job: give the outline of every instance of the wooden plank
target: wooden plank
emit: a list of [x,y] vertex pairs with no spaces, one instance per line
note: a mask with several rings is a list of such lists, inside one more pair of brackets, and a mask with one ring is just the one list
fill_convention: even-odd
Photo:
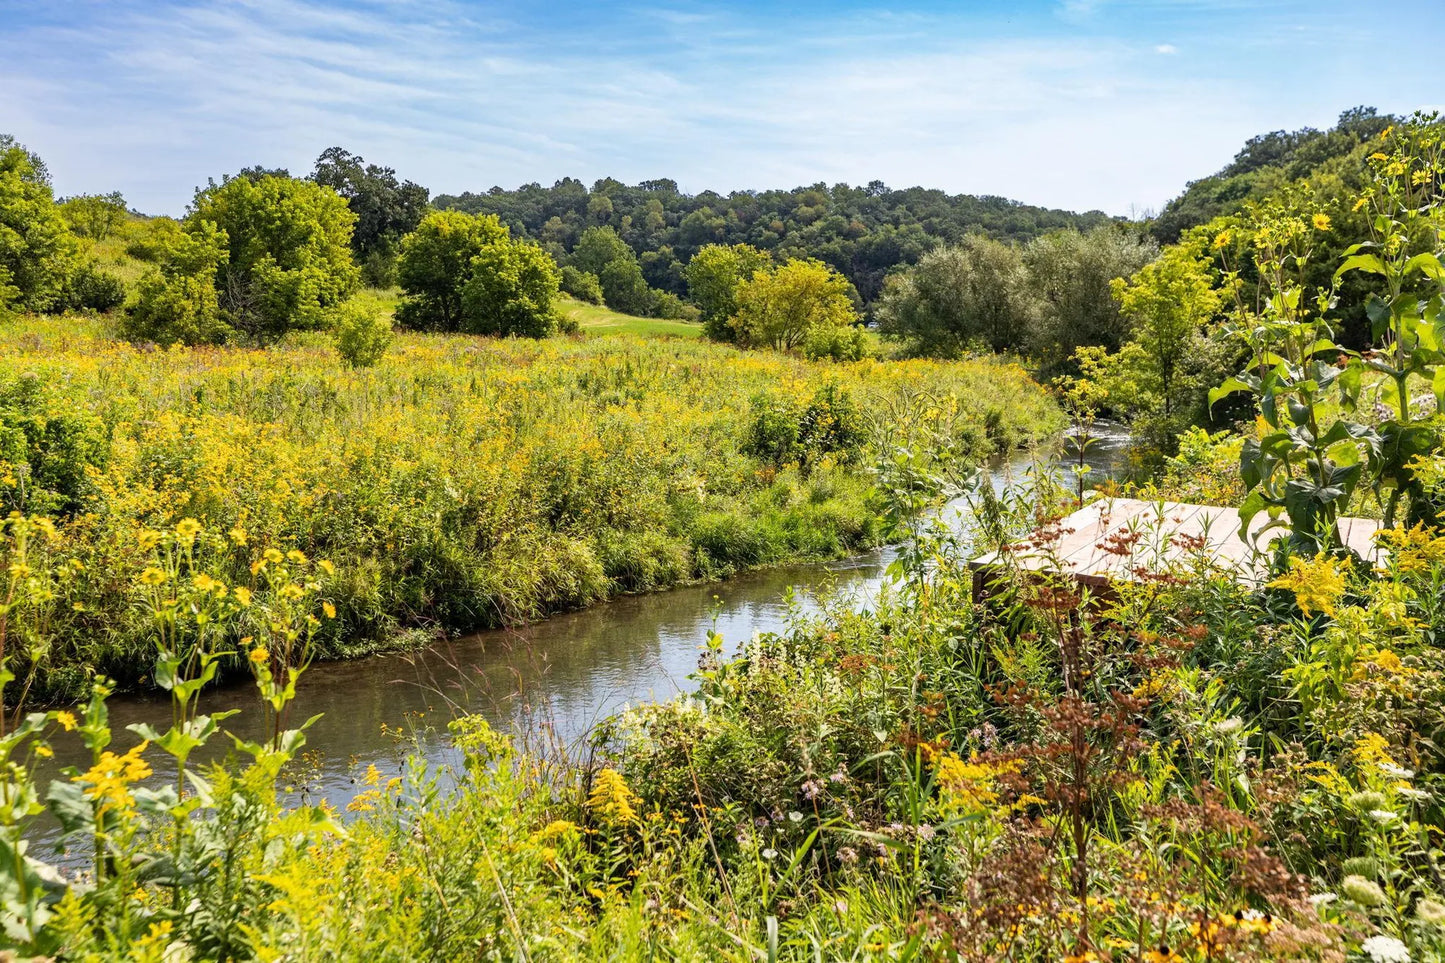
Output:
[[[1268,555],[1255,549],[1254,542],[1269,521],[1263,514],[1252,519],[1246,537],[1239,536],[1240,518],[1236,509],[1174,502],[1103,497],[1053,525],[1060,534],[1052,542],[1021,543],[1017,552],[1009,552],[1016,567],[1032,572],[1061,571],[1087,586],[1104,587],[1115,581],[1136,581],[1143,572],[1165,570],[1198,557],[1232,574],[1243,583],[1258,585],[1268,576]],[[1373,538],[1381,526],[1375,519],[1340,518],[1341,541],[1369,561],[1377,561],[1381,553]],[[1002,553],[994,552],[971,561],[975,597],[981,596],[990,572],[1002,566]]]

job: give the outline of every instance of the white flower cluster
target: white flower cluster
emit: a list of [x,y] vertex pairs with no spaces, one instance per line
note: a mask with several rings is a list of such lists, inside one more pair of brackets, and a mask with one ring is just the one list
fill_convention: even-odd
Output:
[[1366,939],[1361,946],[1364,951],[1375,963],[1410,963],[1411,957],[1408,949],[1404,943],[1393,937],[1378,935]]

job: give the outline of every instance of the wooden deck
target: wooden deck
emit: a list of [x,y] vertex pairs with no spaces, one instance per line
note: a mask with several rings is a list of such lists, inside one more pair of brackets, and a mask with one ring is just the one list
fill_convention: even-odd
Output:
[[[1248,540],[1240,538],[1240,517],[1235,509],[1170,502],[1103,497],[1009,549],[1013,566],[1026,571],[1067,573],[1082,585],[1099,591],[1118,581],[1138,581],[1173,568],[1206,562],[1231,573],[1241,582],[1260,586],[1268,577],[1268,556],[1254,549],[1252,542],[1269,520],[1263,512],[1251,520]],[[1382,523],[1370,519],[1341,518],[1341,540],[1367,560],[1377,559],[1379,551],[1373,538]],[[989,573],[1001,567],[1000,553],[991,553],[970,561],[975,598],[984,595]]]

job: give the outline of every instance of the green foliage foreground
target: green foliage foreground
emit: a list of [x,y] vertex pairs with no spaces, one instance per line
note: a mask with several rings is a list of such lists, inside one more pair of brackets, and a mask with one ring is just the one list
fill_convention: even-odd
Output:
[[0,498],[5,509],[52,517],[63,537],[51,550],[73,573],[56,591],[45,647],[16,671],[37,671],[37,692],[83,694],[91,669],[130,685],[151,672],[150,632],[136,614],[131,580],[147,565],[143,534],[191,517],[233,541],[205,564],[229,586],[249,583],[247,545],[275,545],[329,558],[346,574],[332,595],[340,616],[317,638],[318,654],[333,657],[374,651],[402,628],[435,627],[461,631],[531,619],[621,593],[645,591],[791,559],[833,557],[876,544],[881,537],[868,469],[899,411],[926,408],[959,454],[979,458],[1047,437],[1059,424],[1053,403],[1019,368],[992,362],[831,365],[680,340],[646,342],[628,337],[530,342],[404,334],[375,369],[362,366],[376,346],[365,314],[355,326],[353,367],[340,364],[325,337],[314,334],[264,350],[207,347],[146,350],[107,340],[101,322],[31,319],[0,332]]
[[[1353,570],[1321,555],[1261,592],[1243,589],[1198,558],[1161,568],[1142,539],[1122,549],[1145,577],[1109,600],[1081,598],[1072,586],[1002,573],[986,606],[972,603],[964,547],[925,527],[891,591],[870,615],[840,609],[750,641],[735,661],[722,658],[724,639],[709,637],[690,698],[631,709],[598,734],[584,761],[521,751],[474,716],[450,724],[456,763],[439,771],[414,758],[393,774],[367,768],[346,811],[280,803],[277,777],[305,745],[285,707],[349,574],[298,552],[247,545],[252,588],[232,591],[203,562],[230,537],[185,520],[149,536],[134,598],[156,641],[156,678],[176,702],[175,726],[122,753],[105,721],[103,683],[83,712],[34,713],[10,723],[0,745],[8,770],[0,800],[0,898],[9,945],[77,960],[912,960],[1430,960],[1445,949],[1445,904],[1438,879],[1443,761],[1429,734],[1441,729],[1445,666],[1434,640],[1442,621],[1445,541],[1418,530],[1392,533],[1387,567]],[[246,653],[272,737],[239,744],[230,769],[188,766],[188,756],[225,726],[196,702],[237,624],[249,626]],[[46,558],[49,524],[17,517],[4,526],[12,624],[39,625],[49,586],[67,577]],[[1009,542],[1073,504],[1044,485],[1027,498],[983,502],[985,543]],[[47,805],[62,821],[83,873],[62,878],[21,837]],[[38,786],[33,766],[55,739],[83,739],[94,764]],[[901,456],[885,472],[894,509],[939,489],[933,475]],[[1048,523],[1025,544],[1050,553],[1064,532]],[[170,785],[141,782],[163,766],[181,771]]]

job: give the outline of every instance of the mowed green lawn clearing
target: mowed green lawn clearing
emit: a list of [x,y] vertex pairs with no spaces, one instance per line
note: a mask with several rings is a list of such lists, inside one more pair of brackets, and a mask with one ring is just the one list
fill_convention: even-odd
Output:
[[665,336],[696,339],[702,336],[703,328],[700,323],[675,320],[636,317],[616,312],[604,306],[591,304],[564,297],[559,302],[559,308],[564,315],[577,321],[583,333],[603,335],[631,334],[650,337]]

